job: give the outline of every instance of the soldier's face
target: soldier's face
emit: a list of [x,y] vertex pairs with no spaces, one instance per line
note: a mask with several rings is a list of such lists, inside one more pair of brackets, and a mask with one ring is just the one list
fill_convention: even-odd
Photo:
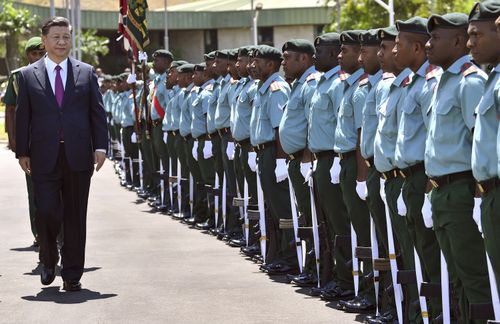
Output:
[[196,86],[200,86],[203,85],[204,81],[203,83],[204,75],[204,71],[195,71],[193,75],[193,81]]
[[187,87],[193,80],[193,74],[189,72],[185,72],[181,73],[178,73],[178,84],[183,88]]
[[345,44],[341,46],[341,51],[337,58],[340,65],[343,70],[350,74],[354,73],[360,66],[358,59],[360,51],[360,45],[345,45]]
[[231,61],[230,59],[228,67],[228,72],[233,78],[237,78],[239,74],[238,75],[238,71],[236,67],[236,61]]
[[37,61],[45,55],[45,50],[37,49],[33,49],[35,50],[29,50],[26,55],[27,55],[27,59],[29,63],[30,64],[31,64]]
[[214,60],[206,60],[206,70],[207,78],[210,79],[214,78],[217,75],[213,66],[214,62]]
[[378,59],[377,57],[378,47],[374,46],[362,46],[360,52],[359,58],[359,62],[365,71],[367,73],[371,75],[375,74],[380,68],[380,64]]
[[268,75],[270,69],[269,65],[271,65],[271,64],[267,59],[261,58],[255,58],[252,64],[252,68],[254,69],[255,73],[258,77],[259,78],[263,78],[263,77]]
[[247,68],[250,76],[255,79],[258,79],[259,77],[256,71],[255,64],[255,58],[249,58],[249,62]]
[[395,45],[395,41],[383,40],[381,43],[379,50],[377,54],[377,55],[380,65],[384,72],[395,72],[395,68],[393,52],[392,51]]
[[281,64],[282,64],[284,72],[285,72],[285,76],[292,79],[292,80],[298,78],[298,74],[299,74],[304,64],[300,53],[288,51],[284,51],[283,54],[283,60]]
[[413,56],[413,52],[411,50],[411,44],[405,32],[400,32],[396,38],[395,45],[392,51],[393,52],[395,64],[401,69],[403,69],[409,66],[409,60]]
[[166,87],[169,89],[171,89],[177,82],[178,73],[176,69],[175,68],[171,68],[169,71],[166,81]]
[[[322,72],[326,72],[338,64],[337,58],[339,54],[338,48],[333,46],[320,45],[316,47],[316,51],[313,57],[314,63],[317,70]],[[335,47],[337,50],[335,51]]]
[[67,58],[71,49],[71,35],[70,28],[65,26],[52,26],[48,31],[47,35],[42,35],[42,41],[49,57],[53,60],[60,62]]
[[228,59],[217,57],[214,62],[213,67],[218,75],[223,76],[225,76],[228,72]]
[[491,21],[473,21],[469,23],[468,31],[469,39],[466,46],[471,50],[471,54],[476,62],[480,64],[486,64],[491,63],[496,65],[499,61],[500,55],[500,43],[497,36],[495,24]]
[[240,77],[244,77],[248,76],[249,72],[248,71],[249,61],[249,57],[247,56],[238,56],[238,58],[235,66],[238,72],[238,74]]
[[159,74],[163,74],[166,70],[167,71],[171,63],[170,60],[164,57],[160,57],[156,56],[153,61],[153,68],[155,72]]
[[440,66],[444,66],[448,64],[449,59],[454,49],[457,40],[455,31],[451,29],[441,28],[435,28],[430,34],[430,38],[426,44],[426,52],[430,63],[436,65]]

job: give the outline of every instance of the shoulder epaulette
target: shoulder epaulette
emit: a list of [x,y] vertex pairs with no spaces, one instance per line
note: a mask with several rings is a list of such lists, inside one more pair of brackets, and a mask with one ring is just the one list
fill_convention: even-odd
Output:
[[382,76],[382,79],[385,80],[391,78],[395,78],[395,75],[392,73],[388,72],[384,72]]
[[461,70],[462,75],[466,76],[472,73],[478,72],[478,68],[473,64],[471,62],[467,62],[462,65]]
[[205,90],[212,91],[214,87],[213,84],[208,84],[205,88]]
[[403,88],[410,84],[411,83],[411,79],[410,76],[408,76],[402,81],[401,85]]
[[345,81],[349,76],[349,74],[342,70],[341,69],[338,73],[339,77],[341,81]]
[[369,78],[368,80],[368,75],[369,74],[365,73],[361,76],[359,83],[359,86],[362,86],[368,84]]
[[426,70],[426,80],[429,80],[437,76],[439,70],[438,70],[437,66],[430,64]]
[[279,82],[275,81],[271,83],[270,88],[272,92],[273,92],[277,91],[281,89],[281,86]]
[[317,75],[315,74],[317,73],[312,72],[314,73],[308,74],[310,75],[306,78],[306,82],[309,82],[313,80],[316,80]]
[[230,83],[232,85],[238,82],[238,80],[231,78]]
[[198,86],[193,86],[191,90],[191,92],[197,92],[199,88]]

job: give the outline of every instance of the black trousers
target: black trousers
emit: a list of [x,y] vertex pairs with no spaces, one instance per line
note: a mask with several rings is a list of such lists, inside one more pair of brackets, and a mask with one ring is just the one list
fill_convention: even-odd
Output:
[[46,267],[54,267],[58,261],[58,254],[56,240],[62,225],[64,236],[63,246],[61,250],[62,266],[61,275],[64,281],[79,281],[83,273],[85,254],[86,232],[86,219],[89,190],[91,177],[93,173],[93,169],[86,171],[74,171],[69,168],[65,153],[64,144],[61,144],[56,165],[52,172],[45,174],[33,174],[32,178],[34,186],[35,199],[37,208],[35,218],[40,247],[40,260]]

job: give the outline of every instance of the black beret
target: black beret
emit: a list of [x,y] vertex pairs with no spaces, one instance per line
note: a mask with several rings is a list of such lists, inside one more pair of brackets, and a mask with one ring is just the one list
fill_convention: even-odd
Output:
[[388,27],[382,28],[378,30],[378,36],[381,41],[385,40],[394,41],[398,33],[397,28],[394,26],[390,26]]
[[429,32],[436,28],[446,28],[450,29],[461,28],[463,29],[468,27],[468,15],[461,13],[449,13],[441,16],[439,15],[432,15],[429,19],[428,23],[427,28]]
[[204,54],[204,60],[206,61],[210,60],[214,60],[216,57],[216,51],[211,51],[213,52],[210,52],[206,54]]
[[473,7],[469,15],[468,21],[492,20],[496,20],[500,14],[500,1],[496,0],[488,0],[481,2],[477,2]]
[[315,38],[314,45],[317,46],[325,45],[326,46],[339,46],[341,45],[340,40],[340,34],[338,33],[333,32],[329,33],[326,33]]
[[428,34],[427,26],[428,24],[428,19],[420,17],[416,16],[418,17],[413,17],[405,21],[398,20],[396,23],[396,27],[399,32],[404,32],[420,34]]
[[341,44],[350,45],[359,45],[359,35],[362,33],[367,32],[363,30],[349,30],[341,33],[340,38]]
[[196,64],[194,66],[194,71],[205,71],[206,67],[206,63],[204,62]]
[[273,47],[266,45],[260,45],[254,50],[253,55],[256,58],[262,58],[277,61],[281,61],[282,59],[282,52],[277,49]]
[[228,59],[229,57],[229,50],[225,49],[221,50],[217,50],[215,54],[215,57],[218,58]]
[[158,49],[160,50],[156,50],[152,55],[153,58],[157,57],[161,57],[166,58],[172,60],[173,60],[173,54],[169,51],[165,49]]
[[176,60],[171,63],[170,68],[176,68],[180,66],[188,63],[187,61],[183,60]]
[[240,47],[238,50],[238,56],[244,57],[248,57],[250,53],[253,49],[253,46],[243,46],[245,47]]
[[359,43],[363,46],[379,46],[380,44],[380,40],[378,36],[378,30],[376,29],[372,29],[367,31],[360,34],[359,37]]
[[293,39],[284,43],[282,47],[282,52],[288,51],[301,53],[310,54],[314,54],[315,52],[315,48],[313,44],[308,40],[304,39]]
[[186,63],[188,64],[184,64],[176,68],[179,73],[192,73],[194,70],[195,66],[194,64]]
[[228,58],[233,61],[236,61],[238,57],[238,50],[239,50],[237,47],[236,49],[232,49],[228,50]]

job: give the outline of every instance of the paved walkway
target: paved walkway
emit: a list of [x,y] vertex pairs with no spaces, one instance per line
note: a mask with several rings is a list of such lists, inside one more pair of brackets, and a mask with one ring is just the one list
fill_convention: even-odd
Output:
[[60,276],[47,288],[41,286],[37,266],[37,254],[29,248],[32,241],[27,213],[27,197],[23,174],[12,154],[1,145],[0,155],[0,323],[235,323],[353,323],[358,317],[333,309],[329,304],[304,294],[305,290],[273,280],[258,270],[258,266],[240,255],[238,249],[230,248],[213,237],[188,228],[167,216],[149,213],[146,204],[137,204],[135,194],[121,188],[108,160],[100,172],[94,175],[89,203],[86,272],[82,279],[83,291],[79,293],[64,293],[59,290],[62,284]]

